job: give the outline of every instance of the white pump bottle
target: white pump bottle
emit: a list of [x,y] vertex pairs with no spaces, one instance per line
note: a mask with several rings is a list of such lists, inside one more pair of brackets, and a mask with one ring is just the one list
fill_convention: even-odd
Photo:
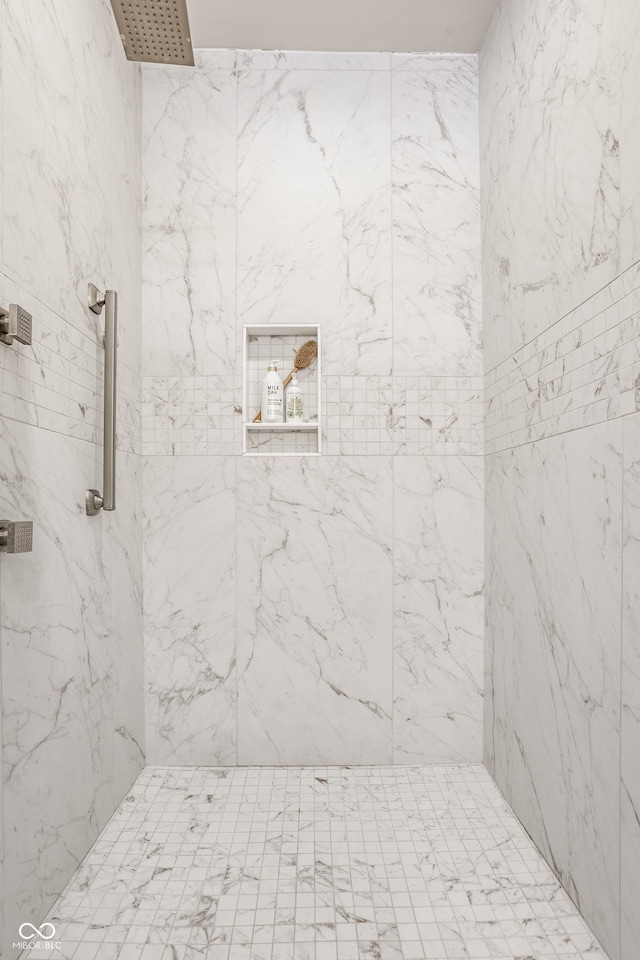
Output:
[[261,406],[261,421],[264,423],[282,423],[284,419],[283,394],[283,384],[277,372],[277,366],[274,362],[268,364],[268,371],[262,383]]

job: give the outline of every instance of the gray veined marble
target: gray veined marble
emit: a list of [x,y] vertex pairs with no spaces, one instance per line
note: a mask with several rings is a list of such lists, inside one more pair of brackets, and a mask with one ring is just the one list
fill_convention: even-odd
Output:
[[392,563],[392,464],[390,458],[323,457],[319,460],[264,458],[238,460],[238,758],[240,763],[311,764],[330,758],[332,763],[389,763],[391,759],[391,647],[393,572]]
[[[145,400],[147,613],[146,622],[149,755],[159,762],[311,762],[354,763],[476,758],[480,756],[480,648],[482,597],[479,459],[457,459],[477,449],[480,399],[479,230],[476,58],[364,55],[268,51],[207,52],[188,76],[163,67],[145,71],[145,361]],[[222,481],[213,454],[234,455],[237,430],[232,379],[242,322],[317,322],[322,326],[327,458],[296,461],[238,460],[235,490]],[[175,547],[162,525],[175,495],[182,540]],[[236,548],[236,580],[212,589]],[[438,453],[442,458],[422,458],[394,471],[393,456]],[[201,541],[201,526],[221,542],[215,560]],[[420,505],[421,474],[435,504]],[[172,464],[163,454],[190,458],[187,468]]]
[[[136,171],[139,165],[140,67],[126,61],[109,4],[76,0],[63,4],[29,0],[18,5],[4,3],[2,32],[3,142],[12,146],[3,153],[2,270],[62,316],[87,332],[94,331],[93,316],[86,313],[86,285],[89,280],[108,284],[120,291],[122,301],[136,304],[128,317],[123,317],[121,333],[123,355],[134,355],[139,343],[138,303],[140,254],[139,233],[140,190]],[[91,150],[87,150],[87,131],[95,132]]]
[[492,700],[488,755],[504,794],[604,943],[616,954],[618,939],[619,867],[619,759],[622,427],[616,422],[522,447],[491,458],[488,532],[487,579],[494,596],[488,607],[489,656],[493,666],[493,684],[486,693]]
[[198,51],[195,70],[156,68],[143,71],[143,142],[144,166],[143,249],[143,375],[223,375],[235,372],[236,102],[236,76],[225,67],[217,51]]
[[483,462],[481,457],[431,457],[394,458],[394,763],[419,763],[452,760],[474,762],[482,757],[483,609]]
[[[545,0],[536,3],[520,2],[505,5],[481,61],[481,79],[483,131],[483,188],[492,228],[484,228],[485,251],[489,256],[489,278],[494,296],[485,296],[487,335],[486,365],[491,367],[616,276],[620,268],[620,146],[621,22],[620,0],[588,0],[577,5]],[[486,130],[498,119],[500,131],[487,150]],[[511,307],[506,313],[499,309],[500,301]]]
[[218,765],[236,763],[235,562],[235,459],[216,457],[158,457],[145,460],[143,478],[144,502],[144,572],[146,577],[144,621],[147,741],[147,757],[150,762]]
[[214,960],[251,956],[275,960],[370,957],[387,960],[535,958],[563,956],[567,960],[606,960],[606,955],[481,765],[439,764],[422,767],[251,767],[238,769],[147,767],[50,914],[68,957],[97,950],[98,959],[132,955],[202,957]]
[[108,546],[110,562],[111,607],[110,612],[110,640],[115,704],[114,769],[116,799],[120,801],[145,763],[144,666],[142,602],[142,462],[141,457],[119,451],[117,459],[118,470],[117,477],[118,510],[105,517],[105,539]]
[[[34,519],[34,552],[0,559],[2,666],[5,948],[8,956],[20,923],[42,918],[144,765],[144,744],[141,624],[141,515],[136,501],[139,488],[139,392],[133,380],[140,361],[140,67],[127,63],[109,5],[102,0],[27,0],[22,4],[0,3],[1,163],[0,298],[29,302],[34,318],[34,343],[29,349],[4,348],[0,362],[0,496],[3,515]],[[121,399],[118,474],[122,496],[117,515],[89,521],[84,512],[84,492],[102,472],[98,432],[101,390],[100,322],[85,307],[88,280],[116,288],[120,296]]]
[[[90,525],[84,511],[84,491],[96,473],[94,446],[4,418],[0,431],[0,461],[2,465],[2,514],[31,517],[34,521],[34,552],[2,559],[3,784],[4,789],[6,937],[15,937],[18,924],[29,917],[42,917],[90,846],[143,765],[144,735],[135,706],[123,700],[126,691],[138,705],[142,690],[141,652],[135,631],[139,608],[140,576],[132,543],[108,532],[109,522],[102,518]],[[114,602],[133,615],[128,632],[113,611]],[[136,522],[123,509],[119,522],[121,529]],[[127,591],[112,565],[127,571]],[[126,687],[116,690],[126,673]]]
[[389,166],[390,82],[388,71],[258,70],[240,71],[238,83],[238,323],[322,323],[323,332],[323,372],[327,374],[390,374],[392,353],[391,300],[391,200]]
[[403,69],[394,70],[392,84],[393,263],[394,349],[394,373],[478,375],[482,370],[481,335],[477,63],[475,57],[411,57]]
[[511,539],[517,523],[517,485],[513,476],[515,469],[515,452],[508,452],[485,457],[485,540],[486,580],[484,700],[484,761],[501,790],[508,796],[511,780],[510,770],[513,751],[512,719],[513,667],[517,584],[511,577],[512,544]]
[[621,201],[620,258],[621,269],[626,268],[640,259],[640,182],[637,172],[640,167],[640,105],[636,94],[640,86],[640,58],[637,53],[640,48],[640,6],[632,0],[621,0],[621,101],[620,105],[621,117],[620,143],[621,147],[621,174],[620,179]]
[[621,860],[621,960],[632,960],[640,954],[640,767],[638,762],[640,739],[640,417],[636,416],[626,420],[623,426],[624,452],[624,476],[623,499],[624,518],[623,565],[621,731],[621,794],[620,798]]
[[485,758],[497,782],[614,958],[635,960],[640,950],[637,748],[638,732],[637,597],[638,559],[636,546],[638,365],[639,152],[637,87],[640,10],[632,0],[585,0],[578,3],[518,0],[500,6],[480,55],[481,170],[487,474],[486,558],[487,568]]

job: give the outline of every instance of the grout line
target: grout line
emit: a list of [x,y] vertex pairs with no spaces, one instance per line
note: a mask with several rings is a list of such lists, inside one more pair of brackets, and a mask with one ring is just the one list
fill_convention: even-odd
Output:
[[[239,668],[238,645],[238,608],[239,604],[238,589],[238,495],[238,455],[236,451],[235,439],[232,438],[234,486],[234,529],[235,533],[234,556],[234,646],[235,668],[235,728],[234,735],[236,768],[239,763]],[[239,330],[238,315],[238,236],[239,232],[238,221],[238,154],[239,132],[239,93],[238,70],[238,53],[236,49],[234,70],[235,84],[235,251],[234,331],[233,394],[235,403],[238,354]],[[247,414],[243,408],[240,426],[243,432],[243,445],[244,443],[244,428],[242,424]],[[242,402],[244,402],[244,384],[242,384],[243,390]]]
[[392,574],[391,597],[391,761],[392,766],[395,761],[395,719],[396,715],[395,704],[395,678],[396,656],[395,620],[396,602],[396,483],[396,458],[392,455],[391,460],[392,490]]
[[624,649],[624,625],[625,621],[624,612],[625,580],[624,564],[625,522],[625,478],[626,474],[625,441],[625,426],[623,421],[621,425],[622,474],[621,481],[621,537],[620,600],[620,660],[619,683],[619,722],[618,755],[619,774],[618,779],[618,854],[619,858],[618,869],[618,908],[619,934],[618,952],[622,958],[622,913],[623,891],[622,868],[622,793],[623,772],[622,767],[623,718],[624,703],[623,692],[624,673],[623,669]]
[[389,171],[390,197],[390,246],[391,300],[391,376],[393,377],[395,370],[395,295],[394,272],[394,170],[393,157],[394,129],[393,98],[394,86],[393,81],[394,71],[390,60],[389,79],[389,118],[390,140]]

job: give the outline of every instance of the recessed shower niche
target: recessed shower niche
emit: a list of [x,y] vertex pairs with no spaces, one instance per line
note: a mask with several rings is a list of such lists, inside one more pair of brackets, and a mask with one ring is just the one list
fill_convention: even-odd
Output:
[[[315,325],[243,325],[243,453],[247,455],[321,455],[321,351],[320,328]],[[280,378],[285,384],[289,374],[296,374],[301,393],[303,412],[303,421],[271,423],[265,423],[256,418],[260,412],[262,384],[270,364],[275,364]],[[310,341],[317,344],[317,352],[309,345]],[[287,391],[285,387],[284,404],[286,408]]]

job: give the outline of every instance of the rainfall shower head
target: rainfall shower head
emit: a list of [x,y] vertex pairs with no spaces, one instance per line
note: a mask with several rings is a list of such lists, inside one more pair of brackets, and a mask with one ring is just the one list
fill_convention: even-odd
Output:
[[111,0],[113,9],[127,58],[136,61],[177,64],[193,66],[194,62],[186,4],[186,0]]

